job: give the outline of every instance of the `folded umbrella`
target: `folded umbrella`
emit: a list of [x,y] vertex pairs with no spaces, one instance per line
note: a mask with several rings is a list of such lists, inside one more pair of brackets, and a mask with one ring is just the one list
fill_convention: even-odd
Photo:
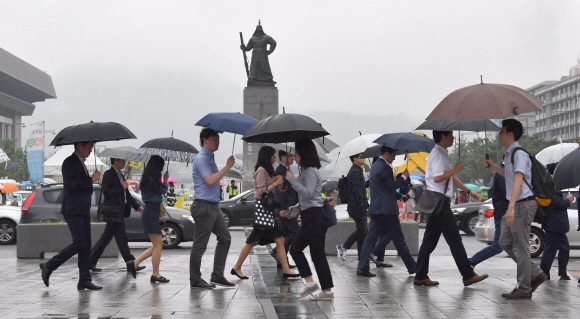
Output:
[[571,152],[567,155],[562,158],[556,167],[553,175],[553,179],[556,185],[556,188],[559,190],[570,188],[576,188],[580,183],[580,165],[577,164],[580,163],[580,148],[576,148],[575,150]]
[[311,118],[304,115],[299,114],[283,113],[266,118],[256,123],[241,138],[247,142],[260,143],[277,143],[294,142],[302,138],[313,139],[325,136],[329,134],[322,126]]

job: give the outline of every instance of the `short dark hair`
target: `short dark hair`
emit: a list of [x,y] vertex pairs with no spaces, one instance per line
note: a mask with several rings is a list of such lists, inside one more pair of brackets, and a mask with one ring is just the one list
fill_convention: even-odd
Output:
[[259,151],[257,161],[254,167],[254,168],[256,172],[259,167],[263,167],[266,171],[271,177],[274,176],[275,171],[271,161],[271,157],[276,154],[274,153],[276,152],[274,148],[270,146],[262,146]]
[[300,167],[304,168],[313,167],[320,169],[321,166],[319,157],[315,146],[312,140],[308,139],[299,139],[295,144],[295,151],[300,157]]
[[502,127],[506,127],[506,133],[513,133],[514,137],[514,140],[517,141],[520,139],[523,134],[523,126],[521,122],[515,119],[506,119],[502,121]]
[[382,145],[380,150],[380,154],[382,155],[388,152],[390,154],[391,154],[396,151],[395,150],[391,148],[384,145]]
[[75,151],[76,149],[79,144],[83,146],[92,141],[82,141],[80,142],[74,142],[73,144]]
[[286,156],[287,158],[288,154],[287,152],[283,150],[279,150],[278,153],[278,157],[280,161],[281,159],[281,157]]
[[354,163],[354,159],[357,158],[363,154],[361,153],[360,153],[353,155],[349,156],[349,157],[352,163],[353,161]]
[[207,139],[213,136],[219,136],[219,133],[216,131],[212,129],[208,128],[203,128],[200,133],[200,146],[203,147],[204,145],[203,139]]
[[452,133],[452,131],[445,131],[433,130],[432,132],[435,143],[439,143],[443,137],[445,137]]
[[122,159],[114,158],[110,158],[111,164],[114,164],[116,162],[114,161],[120,160],[124,160]]
[[233,179],[229,182],[234,183],[235,183],[235,180]]

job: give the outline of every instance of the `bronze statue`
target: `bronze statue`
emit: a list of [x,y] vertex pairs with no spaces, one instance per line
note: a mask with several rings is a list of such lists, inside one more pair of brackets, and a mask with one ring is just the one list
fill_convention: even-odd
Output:
[[[260,22],[253,35],[249,40],[247,45],[243,45],[243,39],[240,47],[242,51],[249,51],[253,49],[250,66],[248,78],[248,86],[257,85],[274,85],[273,76],[270,67],[268,57],[276,48],[276,41],[264,32]],[[268,51],[268,45],[270,46]]]

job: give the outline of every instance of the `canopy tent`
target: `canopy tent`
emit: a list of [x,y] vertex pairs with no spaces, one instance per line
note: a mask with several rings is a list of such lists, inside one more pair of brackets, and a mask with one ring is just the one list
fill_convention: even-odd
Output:
[[[74,152],[74,145],[64,145],[51,157],[44,162],[44,177],[50,177],[58,181],[62,181],[62,174],[61,167],[64,160]],[[94,153],[91,153],[85,162],[89,174],[91,174],[97,169],[102,173],[110,167],[105,164],[97,157],[96,160],[96,167],[95,164],[95,157]]]

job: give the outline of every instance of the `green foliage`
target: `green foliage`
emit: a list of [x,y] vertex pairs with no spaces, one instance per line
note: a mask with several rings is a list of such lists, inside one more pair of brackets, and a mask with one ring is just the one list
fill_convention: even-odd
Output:
[[13,179],[19,182],[29,180],[29,174],[26,161],[26,155],[24,149],[15,146],[15,140],[11,139],[6,139],[1,141],[0,142],[0,147],[7,154],[10,159],[10,163],[17,163],[20,165],[14,168],[6,167],[6,163],[0,163],[0,176],[6,176],[10,179]]
[[[462,136],[460,150],[460,159],[464,166],[464,170],[456,175],[463,183],[472,183],[480,185],[486,185],[493,180],[494,172],[484,167],[483,160],[485,158],[486,148],[490,159],[497,164],[501,163],[505,149],[499,141],[499,137],[487,140],[487,149],[485,143],[485,139],[481,138],[477,138],[469,142]],[[519,143],[522,147],[535,156],[540,151],[549,146],[557,144],[557,140],[543,140],[535,136],[524,135],[520,138]],[[456,139],[453,147],[449,149],[450,153],[450,160],[452,167],[458,162],[458,156],[459,150],[458,139]]]

